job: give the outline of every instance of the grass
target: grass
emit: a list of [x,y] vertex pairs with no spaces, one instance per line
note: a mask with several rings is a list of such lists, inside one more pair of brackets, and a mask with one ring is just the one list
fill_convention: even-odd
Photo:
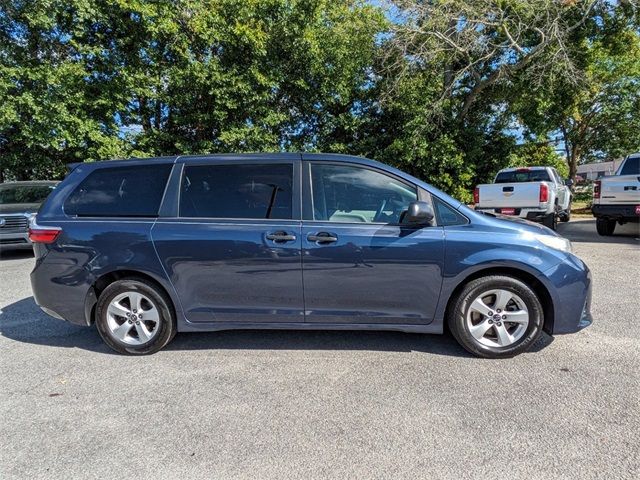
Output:
[[591,201],[573,201],[571,211],[573,215],[585,215],[592,216],[591,207]]

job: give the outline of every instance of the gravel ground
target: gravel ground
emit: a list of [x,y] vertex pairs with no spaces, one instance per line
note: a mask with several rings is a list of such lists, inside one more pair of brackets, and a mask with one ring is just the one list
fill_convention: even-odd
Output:
[[161,479],[190,478],[530,478],[639,478],[640,446],[640,241],[637,226],[624,226],[609,240],[597,236],[593,219],[584,218],[560,225],[560,232],[573,240],[575,250],[594,272],[594,325],[578,334],[541,339],[533,351],[503,362],[470,358],[451,337],[381,332],[323,332],[245,331],[179,335],[166,349],[151,357],[133,358],[110,353],[94,329],[73,326],[41,314],[31,296],[28,275],[34,260],[29,254],[4,254],[0,267],[0,478],[148,478]]

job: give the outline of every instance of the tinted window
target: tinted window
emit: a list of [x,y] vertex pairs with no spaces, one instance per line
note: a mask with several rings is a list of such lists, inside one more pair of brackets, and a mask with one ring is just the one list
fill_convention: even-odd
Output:
[[43,203],[44,201],[54,188],[54,186],[40,185],[7,185],[5,186],[0,186],[0,204]]
[[640,175],[640,156],[633,157],[628,157],[619,175]]
[[292,219],[292,189],[293,169],[291,164],[247,165],[226,165],[185,166],[180,201],[180,215],[187,217],[230,218],[245,219]]
[[407,208],[410,202],[416,201],[417,195],[415,188],[386,175],[369,169],[349,166],[333,165],[311,164],[314,220],[360,223],[368,222],[399,223],[400,216]]
[[551,180],[546,170],[542,169],[543,170],[520,170],[505,172],[500,172],[495,179],[495,183],[507,183],[528,182],[549,181]]
[[440,200],[440,199],[434,197],[434,201],[433,202],[435,207],[438,224],[439,225],[443,226],[460,225],[468,223],[468,220],[461,214],[459,212]]
[[94,171],[84,180],[79,185],[65,202],[64,209],[66,214],[82,216],[151,217],[157,216],[160,204],[172,166],[171,164],[155,164],[151,165],[130,166],[109,168],[100,168]]

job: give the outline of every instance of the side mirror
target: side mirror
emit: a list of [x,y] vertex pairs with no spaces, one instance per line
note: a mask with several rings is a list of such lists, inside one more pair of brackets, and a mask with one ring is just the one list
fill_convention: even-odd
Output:
[[403,223],[417,225],[422,225],[430,223],[435,216],[434,211],[431,205],[422,201],[416,201],[409,204],[403,219]]
[[569,178],[565,180],[565,185],[569,187],[573,186],[574,182],[573,179]]

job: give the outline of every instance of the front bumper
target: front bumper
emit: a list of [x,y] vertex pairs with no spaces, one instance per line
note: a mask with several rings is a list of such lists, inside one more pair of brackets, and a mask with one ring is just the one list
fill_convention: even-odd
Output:
[[545,284],[552,298],[554,311],[552,335],[572,333],[579,331],[591,325],[593,321],[591,313],[592,289],[592,275],[587,265],[574,255],[570,254],[566,260],[546,271],[540,279]]
[[23,248],[32,248],[32,244],[29,240],[28,236],[28,232],[23,232],[0,233],[0,248],[4,249]]

